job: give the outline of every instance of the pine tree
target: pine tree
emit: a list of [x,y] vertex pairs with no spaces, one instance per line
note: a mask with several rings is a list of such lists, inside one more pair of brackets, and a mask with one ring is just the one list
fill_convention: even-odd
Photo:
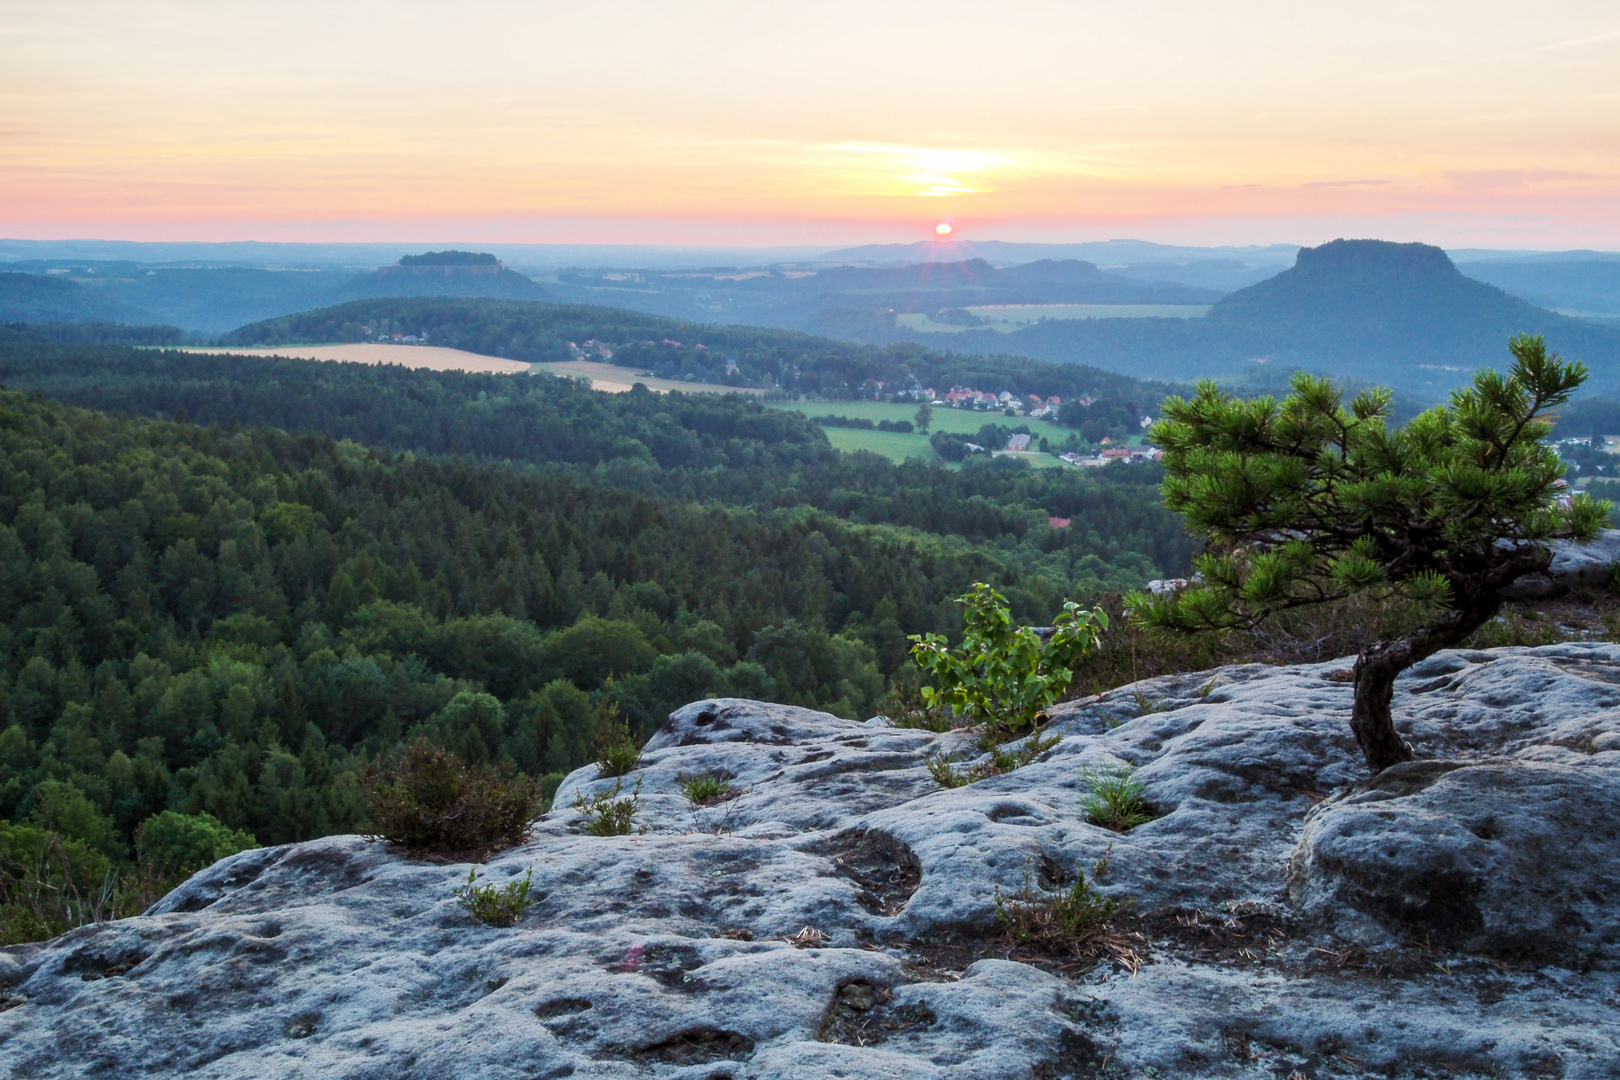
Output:
[[1559,506],[1562,465],[1546,443],[1548,411],[1567,400],[1588,374],[1584,365],[1549,354],[1541,337],[1518,336],[1508,343],[1515,360],[1508,375],[1482,370],[1470,386],[1401,427],[1389,424],[1390,391],[1362,393],[1345,409],[1329,380],[1299,373],[1286,399],[1237,400],[1204,381],[1191,401],[1172,397],[1150,436],[1165,452],[1164,500],[1208,546],[1188,586],[1157,595],[1133,594],[1128,600],[1138,624],[1160,633],[1251,628],[1280,611],[1340,600],[1356,592],[1417,601],[1426,614],[1421,626],[1363,649],[1355,663],[1352,730],[1373,773],[1413,757],[1395,730],[1390,711],[1394,680],[1403,670],[1442,649],[1458,645],[1497,613],[1507,585],[1550,566],[1552,539],[1590,540],[1604,524],[1612,505],[1580,495]]

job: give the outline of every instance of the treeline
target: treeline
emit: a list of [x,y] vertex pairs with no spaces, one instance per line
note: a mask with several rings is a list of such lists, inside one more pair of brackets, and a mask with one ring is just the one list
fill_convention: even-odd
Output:
[[433,733],[471,759],[507,761],[534,774],[559,773],[588,761],[594,707],[610,692],[644,734],[667,709],[710,694],[734,693],[870,716],[888,675],[904,663],[905,633],[955,628],[954,597],[976,578],[1001,582],[1024,610],[1050,615],[1067,593],[1068,579],[1010,565],[994,547],[847,521],[807,508],[759,511],[641,498],[560,475],[376,451],[318,436],[119,418],[5,391],[0,407],[0,818],[50,827],[113,858],[129,858],[135,829],[160,811],[207,815],[266,844],[350,830],[363,824],[354,770],[415,732]]
[[[1077,594],[1131,586],[1186,566],[1192,550],[1178,519],[1159,505],[1156,465],[1111,469],[1107,478],[1074,470],[1033,470],[1004,458],[956,471],[918,462],[896,465],[874,454],[837,454],[817,426],[793,411],[769,408],[740,396],[593,393],[570,380],[418,371],[394,367],[123,349],[68,348],[35,341],[0,345],[0,381],[80,405],[161,418],[180,416],[201,424],[280,427],[432,455],[450,454],[561,471],[587,483],[679,502],[712,501],[761,509],[811,507],[857,523],[902,526],[996,545],[1000,559]],[[1044,526],[1048,516],[1075,517],[1075,527],[1053,536]],[[987,424],[988,446],[1000,447],[1010,431]]]
[[842,415],[824,415],[811,418],[813,423],[823,427],[831,427],[849,429],[882,431],[909,434],[915,430],[913,422],[904,420],[880,420],[875,422],[868,418],[857,417],[853,418]]
[[785,330],[697,323],[614,308],[521,301],[399,297],[359,301],[251,324],[224,336],[223,344],[258,345],[365,341],[367,328],[385,324],[416,335],[426,334],[434,344],[533,363],[570,360],[569,343],[598,342],[611,346],[614,363],[666,377],[745,387],[766,387],[788,394],[844,399],[925,386],[941,391],[957,383],[983,390],[1158,402],[1172,387],[1146,385],[1140,380],[1090,367],[1009,356],[962,356],[904,343],[881,348]]
[[129,325],[106,322],[0,322],[0,341],[9,341],[38,339],[65,344],[105,344],[149,346],[180,345],[184,335],[179,327],[167,325]]

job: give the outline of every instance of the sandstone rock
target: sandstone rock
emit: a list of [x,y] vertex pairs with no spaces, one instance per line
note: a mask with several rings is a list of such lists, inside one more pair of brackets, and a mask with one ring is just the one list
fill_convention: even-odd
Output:
[[1606,583],[1620,561],[1620,529],[1605,529],[1591,542],[1582,544],[1569,541],[1556,541],[1550,544],[1553,557],[1547,572],[1522,578],[1511,586],[1506,595],[1511,599],[1536,599],[1561,595],[1576,587],[1595,587]]
[[[1367,783],[1347,724],[1351,687],[1329,677],[1349,664],[1246,666],[1157,679],[1054,709],[1058,745],[1027,767],[961,788],[942,790],[924,768],[930,754],[976,755],[963,733],[933,734],[741,700],[700,701],[674,713],[619,794],[639,790],[638,834],[603,839],[584,834],[572,800],[613,787],[588,768],[569,776],[529,844],[500,854],[479,870],[496,883],[532,871],[539,902],[513,929],[476,924],[451,899],[468,868],[408,861],[384,845],[346,836],[239,854],[196,876],[144,915],[0,953],[0,1064],[11,1076],[389,1077],[962,1077],[1613,1076],[1619,1074],[1620,646],[1584,644],[1439,654],[1398,682],[1396,723],[1424,759]],[[994,940],[996,895],[1092,866],[1108,853],[1104,892],[1135,904],[1122,927],[1143,966],[1041,958]],[[1122,836],[1085,820],[1083,771],[1135,766],[1158,818]],[[679,778],[705,769],[729,776],[736,798],[698,809],[683,798]]]

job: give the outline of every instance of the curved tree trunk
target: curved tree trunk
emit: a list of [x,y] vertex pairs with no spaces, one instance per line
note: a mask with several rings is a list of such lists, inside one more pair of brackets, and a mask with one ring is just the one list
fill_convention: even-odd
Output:
[[1393,724],[1391,709],[1394,682],[1399,673],[1416,661],[1407,657],[1408,650],[1401,649],[1402,642],[1371,647],[1359,656],[1354,670],[1355,692],[1350,724],[1370,771],[1375,775],[1390,766],[1413,758],[1412,749],[1400,737]]
[[1439,621],[1392,641],[1379,643],[1361,651],[1354,668],[1354,700],[1350,725],[1371,772],[1375,775],[1387,767],[1414,759],[1412,749],[1400,737],[1393,724],[1391,705],[1395,680],[1403,670],[1443,649],[1458,644],[1495,614],[1501,604],[1492,592],[1490,599],[1477,599],[1449,610]]

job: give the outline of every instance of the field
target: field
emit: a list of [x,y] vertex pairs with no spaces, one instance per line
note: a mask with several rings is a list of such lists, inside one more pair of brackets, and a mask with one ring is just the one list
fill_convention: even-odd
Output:
[[[927,435],[917,432],[909,434],[871,430],[824,427],[833,446],[843,451],[866,450],[900,461],[913,457],[933,458]],[[1054,442],[1062,442],[1072,432],[1048,421],[1009,417],[996,413],[935,407],[930,431],[974,434],[987,422],[1010,428],[1025,424],[1037,439],[1044,435]],[[775,403],[777,407],[789,408],[811,416],[837,415],[873,420],[912,420],[917,406],[867,401],[860,402]],[[1033,465],[1059,464],[1055,457],[1033,454],[1026,457]]]
[[972,329],[991,329],[1007,334],[1044,319],[1063,321],[1117,318],[1194,318],[1203,316],[1210,308],[1206,305],[1155,305],[1058,304],[1054,305],[995,305],[970,307],[965,309],[984,321],[979,327],[936,322],[926,313],[903,313],[895,315],[898,323],[918,332],[954,333]]
[[200,353],[254,356],[280,356],[313,360],[373,364],[396,364],[406,367],[439,371],[455,370],[478,373],[509,374],[527,373],[532,366],[528,363],[491,357],[443,347],[363,343],[325,345],[291,345],[270,347],[238,348],[202,347],[187,350]]
[[634,383],[641,382],[654,392],[664,393],[674,390],[690,393],[733,393],[760,394],[762,390],[657,378],[638,375],[635,369],[595,361],[570,361],[553,363],[537,363],[532,366],[534,370],[561,376],[590,379],[593,389],[613,393],[629,391]]
[[281,356],[311,360],[371,364],[396,364],[410,368],[496,374],[547,373],[560,376],[590,379],[593,389],[611,393],[628,392],[637,381],[657,393],[678,390],[691,393],[763,393],[759,390],[638,376],[635,370],[598,362],[578,361],[533,364],[436,346],[354,343],[321,345],[291,345],[268,347],[199,347],[186,350],[200,353],[254,356]]

